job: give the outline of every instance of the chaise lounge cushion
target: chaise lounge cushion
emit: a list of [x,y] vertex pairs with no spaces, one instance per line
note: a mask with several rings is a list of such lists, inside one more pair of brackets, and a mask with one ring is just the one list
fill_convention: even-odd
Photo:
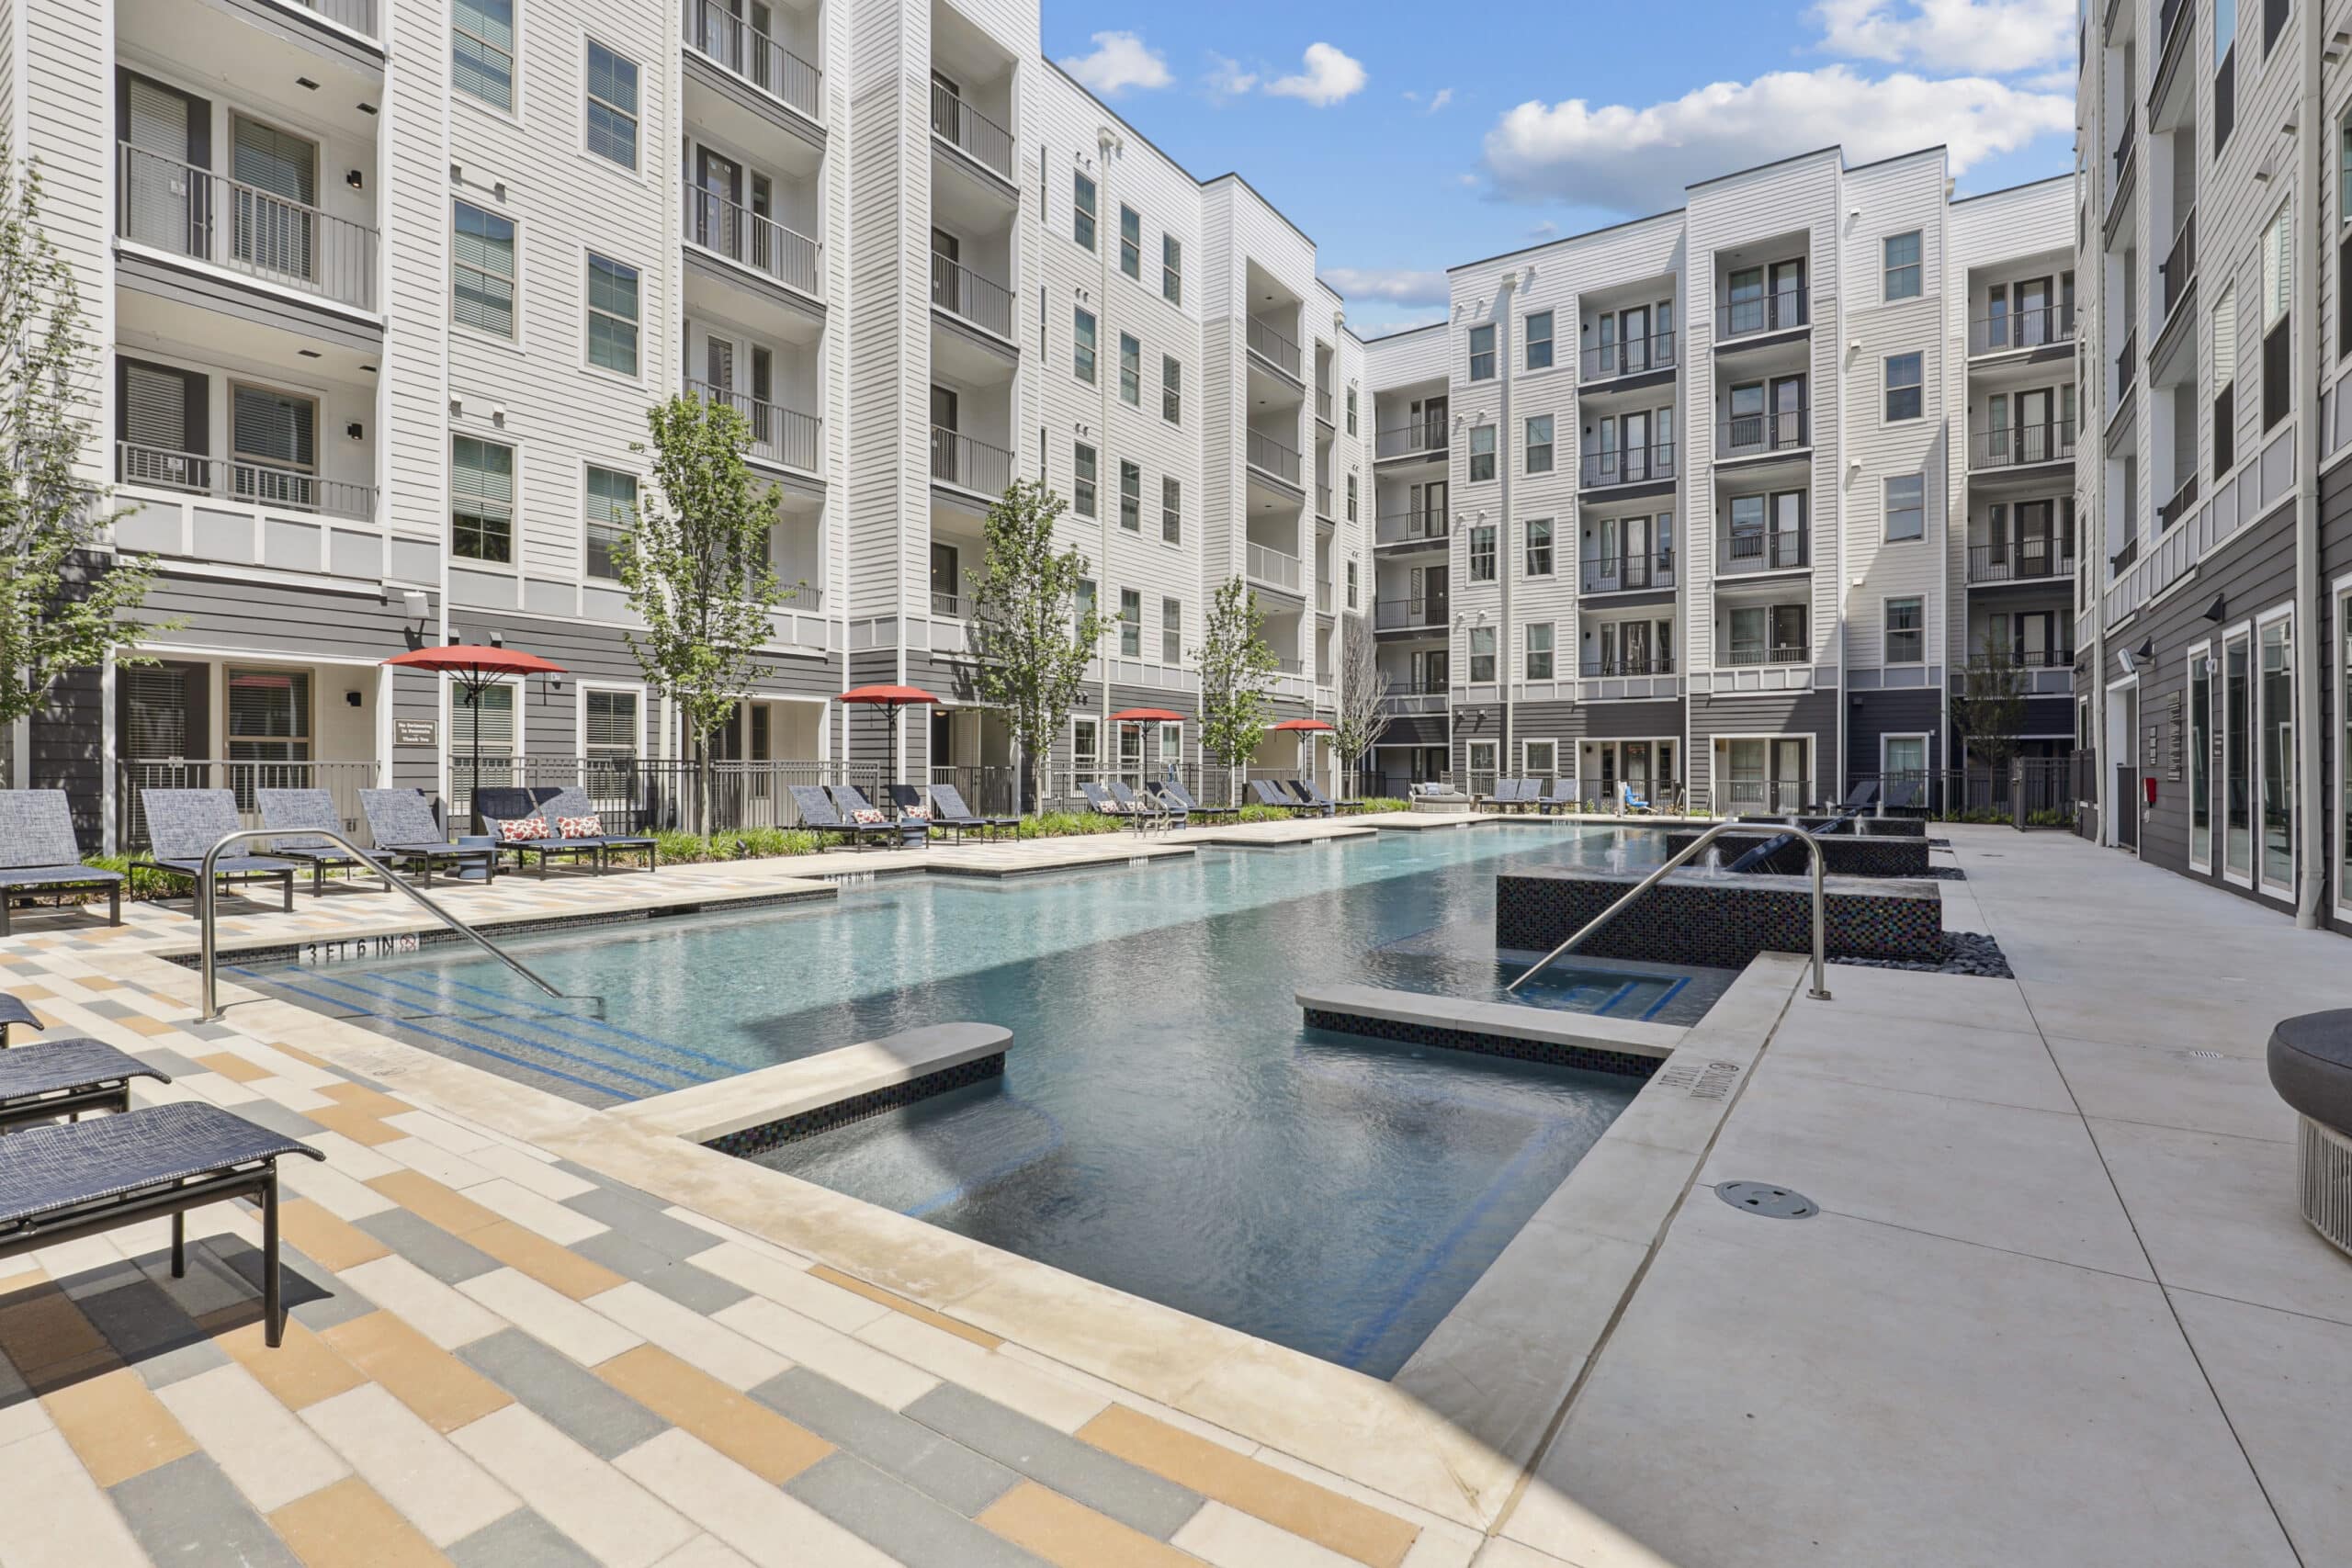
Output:
[[2274,1027],[2267,1046],[2268,1073],[2275,1090],[2289,1106],[2312,1121],[2352,1134],[2352,1010],[2332,1010],[2285,1019]]
[[508,843],[535,843],[549,838],[549,829],[546,818],[536,816],[503,821],[497,824],[502,840]]
[[556,831],[560,838],[570,840],[598,838],[602,835],[601,819],[594,816],[567,816],[558,818],[555,822]]

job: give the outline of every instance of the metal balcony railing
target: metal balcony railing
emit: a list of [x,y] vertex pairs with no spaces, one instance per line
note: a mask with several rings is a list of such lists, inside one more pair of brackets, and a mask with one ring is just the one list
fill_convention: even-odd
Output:
[[2071,304],[2007,311],[1971,321],[1969,350],[1972,355],[2008,352],[2072,341],[2075,333],[2075,309]]
[[1303,576],[1301,559],[1297,557],[1250,541],[1246,543],[1245,568],[1248,578],[1270,586],[1295,592],[1300,591]]
[[717,0],[685,0],[684,28],[687,43],[732,75],[812,119],[821,119],[822,73]]
[[2160,51],[2168,42],[2177,25],[2194,10],[2193,0],[2163,0],[2159,15],[2158,39]]
[[1249,465],[1293,485],[1300,483],[1300,454],[1272,437],[1253,430],[1247,433],[1246,453]]
[[1629,676],[1671,675],[1675,671],[1671,655],[1657,654],[1639,658],[1597,658],[1585,660],[1580,668],[1580,677],[1588,679]]
[[1644,337],[1634,337],[1582,350],[1580,357],[1580,378],[1589,382],[1672,367],[1676,364],[1677,334],[1670,329]]
[[1429,627],[1442,629],[1445,624],[1446,606],[1442,601],[1428,596],[1377,600],[1374,605],[1375,629],[1385,630]]
[[[2016,649],[2012,651],[2010,662],[2021,670],[2031,671],[2058,670],[2072,671],[2075,659],[2075,651],[2070,648],[2038,649]],[[1981,655],[1970,657],[1963,668],[1982,672],[1990,667]]]
[[1718,297],[1716,336],[1722,340],[1771,332],[1789,331],[1806,326],[1810,319],[1806,296],[1802,290],[1783,290],[1734,299],[1727,293]]
[[2071,460],[2075,447],[2075,422],[2063,419],[2035,423],[1978,427],[1970,434],[1970,468],[1975,471]]
[[1735,645],[1723,651],[1718,663],[1725,667],[1802,664],[1810,659],[1810,649],[1801,645]]
[[1009,181],[1013,178],[1012,137],[1007,130],[964,101],[961,97],[934,81],[931,96],[932,129],[935,134]]
[[751,432],[750,457],[759,460],[813,473],[820,469],[822,425],[820,418],[701,380],[688,378],[685,384],[688,394],[702,401],[727,404],[742,415]]
[[368,38],[380,39],[376,0],[291,0],[294,4],[342,27]]
[[2038,537],[2020,537],[2003,543],[1968,547],[1968,581],[1973,583],[2025,581],[2072,575],[2076,564],[2071,543]]
[[1376,458],[1444,453],[1449,447],[1449,423],[1442,418],[1432,418],[1377,429],[1374,440]]
[[117,442],[117,482],[235,501],[277,511],[300,512],[372,522],[377,493],[372,486],[325,479],[305,469],[243,459],[217,457],[126,442]]
[[931,443],[931,471],[933,479],[995,499],[1011,485],[1013,455],[1006,449],[984,443],[947,428],[933,426]]
[[2136,335],[2136,326],[2126,333],[2115,356],[2117,395],[2114,405],[2120,408],[2123,398],[2136,382],[2138,371]]
[[821,298],[820,243],[709,190],[687,190],[684,205],[685,238],[692,243],[812,298]]
[[223,268],[266,283],[372,312],[377,307],[378,231],[182,161],[150,152],[123,142],[119,150],[119,238]]
[[1581,562],[1582,592],[1590,593],[1641,591],[1673,587],[1675,583],[1675,558],[1671,549],[1654,552],[1588,557]]
[[1725,537],[1717,571],[1721,575],[1801,569],[1808,565],[1808,533],[1806,529],[1784,529],[1769,532],[1758,531],[1732,533]]
[[1673,442],[1662,442],[1645,446],[1588,453],[1581,458],[1581,487],[1590,489],[1668,479],[1675,476],[1676,449]]
[[2194,504],[2199,495],[2199,477],[2193,470],[2182,481],[2170,499],[2158,506],[2159,534],[2165,532],[2183,518]]
[[2127,108],[2120,136],[2112,155],[2114,175],[2120,189],[2120,177],[2136,146],[2137,112],[2136,105]]
[[2193,206],[2183,221],[2165,259],[2160,265],[2164,320],[2168,321],[2196,273],[2196,213]]
[[1375,543],[1379,545],[1445,541],[1450,536],[1450,519],[1445,513],[1407,509],[1379,513],[1375,521]]
[[1736,458],[1804,448],[1812,445],[1808,408],[1731,416],[1718,427],[1717,457],[1721,458]]
[[1449,697],[1448,688],[1442,683],[1405,682],[1392,682],[1382,698],[1382,709],[1391,716],[1412,716],[1443,713]]
[[1302,361],[1300,346],[1272,326],[1253,317],[1247,321],[1245,337],[1250,351],[1294,379],[1300,378]]
[[953,618],[966,618],[970,613],[968,601],[963,594],[933,589],[930,592],[931,613],[935,615]]
[[932,303],[944,310],[1001,338],[1012,339],[1013,296],[1008,288],[935,251],[932,257]]

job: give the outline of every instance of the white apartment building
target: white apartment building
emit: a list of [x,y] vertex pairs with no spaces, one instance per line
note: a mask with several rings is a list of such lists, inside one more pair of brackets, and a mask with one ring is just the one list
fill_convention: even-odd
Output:
[[1968,660],[1995,637],[2031,666],[2028,749],[2060,754],[2072,747],[2065,580],[2072,571],[2073,305],[2071,177],[1955,201],[1940,148],[1851,169],[1836,147],[1692,185],[1684,209],[1453,268],[1449,320],[1365,344],[1374,410],[1374,607],[1394,715],[1378,756],[1385,784],[1448,775],[1480,792],[1497,776],[1576,777],[1587,800],[1674,795],[1722,808],[1789,810],[1840,798],[1855,781],[1959,769],[1967,760],[1951,699]]

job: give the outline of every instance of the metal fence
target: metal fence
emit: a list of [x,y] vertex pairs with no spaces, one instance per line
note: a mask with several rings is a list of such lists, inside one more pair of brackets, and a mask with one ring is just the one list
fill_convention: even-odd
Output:
[[[697,768],[691,760],[615,757],[484,757],[478,775],[482,787],[571,787],[584,790],[610,829],[640,832],[680,830],[715,834],[752,829],[799,828],[803,820],[790,793],[792,786],[852,785],[875,806],[885,804],[889,773],[886,762],[797,760],[712,762],[707,818],[697,812]],[[461,829],[470,820],[475,771],[471,757],[458,754],[451,760],[448,822]]]
[[1905,790],[1912,804],[1904,810],[1940,819],[2000,821],[2024,827],[2069,827],[2089,771],[2071,757],[2018,758],[1998,768],[1987,766],[1857,774],[1849,788],[1866,783],[1877,784],[1881,803],[1894,790]]
[[243,828],[261,828],[257,792],[262,789],[324,789],[331,795],[344,831],[364,844],[368,842],[358,791],[377,786],[379,766],[373,761],[314,761],[192,759],[117,759],[117,844],[127,852],[141,852],[151,846],[141,793],[148,789],[228,789],[235,797]]

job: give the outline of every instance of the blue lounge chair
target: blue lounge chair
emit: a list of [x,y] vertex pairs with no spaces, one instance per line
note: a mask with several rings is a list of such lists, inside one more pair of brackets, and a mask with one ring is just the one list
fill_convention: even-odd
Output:
[[1289,793],[1274,781],[1261,779],[1249,781],[1249,786],[1259,805],[1286,810],[1295,816],[1303,812],[1318,811],[1319,808],[1309,806]]
[[479,867],[485,881],[494,878],[499,860],[497,849],[489,845],[463,845],[448,840],[435,816],[431,802],[421,791],[411,789],[360,790],[360,807],[368,823],[375,855],[401,871],[421,868],[423,884],[430,886],[435,867],[447,863],[462,875],[470,868]]
[[66,795],[62,790],[20,790],[0,792],[0,938],[9,934],[10,906],[43,894],[58,895],[61,904],[92,890],[104,890],[108,899],[108,925],[121,926],[122,874],[82,864]]
[[[129,1082],[141,1077],[169,1083],[169,1075],[110,1045],[88,1037],[67,1037],[0,1050],[0,1132],[28,1123],[77,1118],[85,1111],[122,1112],[129,1110]],[[0,1047],[6,1047],[6,1031],[12,1026],[43,1029],[41,1021],[19,998],[0,992]]]
[[1576,808],[1579,805],[1577,780],[1569,777],[1555,777],[1543,793],[1537,795],[1532,804],[1538,814],[1550,815]]
[[[499,854],[513,854],[518,870],[528,864],[530,856],[537,856],[539,878],[545,878],[551,860],[561,858],[576,862],[585,857],[596,872],[602,872],[604,851],[600,838],[564,839],[556,833],[553,818],[540,808],[542,800],[552,795],[521,786],[478,787],[474,795],[474,808],[488,833],[494,837]],[[544,836],[526,838],[510,837],[510,824],[523,824],[537,818],[546,820]]]
[[823,787],[812,785],[787,785],[787,789],[798,811],[803,828],[815,832],[834,834],[859,847],[878,838],[897,839],[897,826],[888,823],[862,823],[843,816]]
[[[871,813],[878,810],[854,786],[845,784],[825,786],[842,815],[854,823],[860,813]],[[927,842],[929,828],[928,821],[891,820],[885,812],[884,838],[894,845]]]
[[1167,826],[1170,814],[1156,797],[1139,794],[1123,780],[1114,779],[1106,783],[1112,797],[1132,818],[1144,828]]
[[971,811],[956,786],[946,784],[930,785],[933,823],[948,822],[968,829],[982,829],[984,833],[1006,830],[1017,831],[1022,818],[1016,816],[981,816]]
[[1239,807],[1209,807],[1202,805],[1172,773],[1162,780],[1159,787],[1162,795],[1182,817],[1200,816],[1205,818],[1238,816]]
[[1619,786],[1622,808],[1625,815],[1654,815],[1654,807],[1646,796],[1639,793],[1628,783],[1622,783]]
[[[199,892],[204,857],[221,839],[243,828],[233,794],[231,790],[142,788],[141,795],[151,846],[149,856],[131,863],[190,883],[193,892]],[[291,911],[296,864],[292,861],[265,854],[224,852],[213,865],[217,885],[231,888],[257,882],[280,884],[285,910]],[[192,902],[191,914],[200,911],[201,897]]]
[[322,830],[342,832],[345,826],[329,791],[322,788],[261,788],[254,793],[264,827],[274,830],[269,845],[271,854],[310,865],[314,897],[322,895],[325,873],[332,869],[368,868],[368,862],[321,835]]

